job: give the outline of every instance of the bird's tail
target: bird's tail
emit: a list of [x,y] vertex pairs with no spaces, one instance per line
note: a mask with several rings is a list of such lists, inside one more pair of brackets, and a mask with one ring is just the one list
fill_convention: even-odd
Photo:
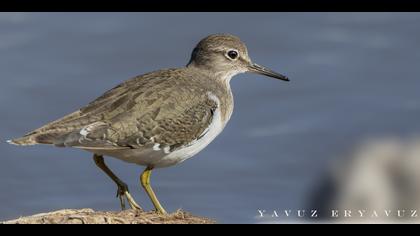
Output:
[[10,144],[16,145],[19,146],[29,146],[39,144],[52,144],[60,146],[61,144],[61,137],[67,137],[65,136],[69,134],[69,132],[63,132],[51,130],[52,131],[46,132],[41,132],[35,131],[26,135],[22,137],[6,141]]
[[10,144],[16,145],[19,146],[27,146],[39,144],[52,144],[54,143],[53,139],[57,137],[57,133],[53,133],[46,132],[42,133],[42,132],[35,131],[25,135],[22,137],[6,141]]
[[34,135],[27,135],[22,137],[10,140],[7,140],[8,143],[14,145],[21,146],[25,146],[34,145],[38,144],[38,143],[35,138]]

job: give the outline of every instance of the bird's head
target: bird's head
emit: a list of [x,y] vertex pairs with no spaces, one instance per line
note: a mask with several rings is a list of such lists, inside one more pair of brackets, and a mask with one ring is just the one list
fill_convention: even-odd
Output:
[[237,37],[229,34],[213,34],[203,39],[197,44],[192,53],[191,58],[187,66],[193,66],[202,69],[208,70],[213,73],[221,73],[230,77],[241,73],[250,72],[259,74],[286,81],[290,80],[285,76],[252,62],[248,54],[247,46]]

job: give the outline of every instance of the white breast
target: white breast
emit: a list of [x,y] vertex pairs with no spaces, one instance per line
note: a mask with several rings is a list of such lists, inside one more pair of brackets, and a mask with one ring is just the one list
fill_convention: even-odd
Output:
[[177,164],[182,162],[188,159],[196,154],[206,147],[209,144],[221,133],[225,126],[228,120],[223,121],[220,109],[220,102],[219,98],[215,95],[209,92],[208,94],[209,98],[217,103],[217,108],[214,113],[212,121],[208,128],[204,132],[201,138],[192,142],[184,147],[180,148],[175,151],[170,153],[163,157],[159,163],[157,163],[157,167],[163,167]]

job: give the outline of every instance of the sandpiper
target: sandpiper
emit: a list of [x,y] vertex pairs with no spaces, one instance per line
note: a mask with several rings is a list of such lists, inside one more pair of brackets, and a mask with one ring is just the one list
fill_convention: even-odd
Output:
[[105,164],[103,156],[108,156],[147,167],[140,177],[140,181],[158,213],[166,214],[150,185],[150,177],[153,169],[176,165],[195,155],[209,144],[224,128],[231,116],[234,104],[230,83],[231,78],[239,73],[252,72],[287,81],[287,77],[252,62],[245,45],[238,37],[228,34],[214,34],[202,39],[193,50],[190,61],[184,68],[164,69],[138,76],[126,81],[105,93],[84,107],[72,113],[33,131],[20,138],[9,140],[10,144],[21,145],[50,144],[60,147],[73,147],[91,152],[96,165],[108,175],[116,184],[118,188],[117,197],[119,197],[122,209],[125,209],[125,199],[133,209],[141,209],[130,194],[127,185],[114,174]]

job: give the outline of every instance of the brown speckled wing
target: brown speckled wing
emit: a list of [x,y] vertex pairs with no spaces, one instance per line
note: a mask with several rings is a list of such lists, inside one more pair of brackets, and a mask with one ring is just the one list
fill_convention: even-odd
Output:
[[93,110],[103,109],[108,111],[105,118],[98,122],[92,124],[92,127],[85,127],[87,135],[81,138],[78,136],[74,137],[68,136],[64,142],[64,146],[70,146],[83,148],[90,147],[106,148],[110,145],[114,147],[136,148],[140,148],[151,145],[158,144],[160,148],[169,147],[170,151],[182,146],[187,145],[195,140],[199,139],[205,132],[206,128],[212,123],[214,111],[217,109],[218,104],[209,98],[206,93],[198,93],[191,90],[191,86],[172,86],[170,80],[154,86],[153,94],[138,90],[115,97],[112,101],[102,105],[107,107],[98,107]]
[[112,89],[85,107],[59,120],[50,123],[28,134],[24,138],[31,139],[38,143],[53,144],[59,146],[68,146],[81,148],[104,149],[141,148],[149,144],[158,144],[162,147],[168,147],[172,150],[187,144],[200,137],[212,121],[214,112],[218,104],[209,98],[199,83],[195,84],[191,79],[184,77],[183,71],[174,69],[154,72],[137,77],[127,81]]
[[161,149],[168,147],[170,152],[180,147],[185,146],[202,137],[208,131],[207,129],[213,120],[213,116],[218,105],[217,103],[206,96],[201,96],[193,100],[188,104],[168,106],[164,106],[161,108],[157,108],[149,113],[144,115],[136,121],[134,127],[127,129],[119,133],[118,138],[114,140],[119,146],[129,146],[133,148],[140,148],[149,144],[158,144]]

